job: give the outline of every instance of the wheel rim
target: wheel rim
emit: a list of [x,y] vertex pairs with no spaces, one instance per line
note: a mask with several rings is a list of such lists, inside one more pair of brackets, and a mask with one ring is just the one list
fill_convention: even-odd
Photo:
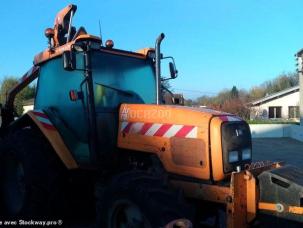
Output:
[[149,223],[138,206],[131,202],[127,200],[122,200],[120,201],[115,203],[114,209],[110,220],[110,228],[141,228],[150,227]]
[[10,158],[5,161],[4,170],[5,175],[4,176],[2,188],[3,196],[3,202],[6,210],[8,214],[12,215],[16,215],[19,214],[23,206],[25,197],[25,189],[24,170],[23,166],[21,162],[16,160],[17,159]]

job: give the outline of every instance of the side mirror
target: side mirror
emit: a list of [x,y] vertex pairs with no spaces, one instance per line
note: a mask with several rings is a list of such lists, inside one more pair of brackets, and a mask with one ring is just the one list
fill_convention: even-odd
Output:
[[178,76],[178,72],[176,68],[174,63],[173,62],[169,62],[169,66],[170,74],[171,78],[174,79]]
[[68,71],[72,71],[76,69],[76,57],[74,52],[72,51],[65,51],[62,56],[63,58],[63,65],[64,69]]

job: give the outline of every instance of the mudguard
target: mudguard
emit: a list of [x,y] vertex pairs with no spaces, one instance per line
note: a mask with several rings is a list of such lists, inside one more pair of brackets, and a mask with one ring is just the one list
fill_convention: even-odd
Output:
[[20,118],[19,118],[17,122],[23,122],[22,120],[26,118],[26,116],[29,117],[32,122],[38,127],[49,142],[58,156],[64,164],[65,165],[67,169],[75,169],[79,168],[78,164],[77,163],[73,157],[71,152],[67,147],[64,142],[61,136],[56,128],[52,123],[48,116],[41,110],[34,110],[28,112]]

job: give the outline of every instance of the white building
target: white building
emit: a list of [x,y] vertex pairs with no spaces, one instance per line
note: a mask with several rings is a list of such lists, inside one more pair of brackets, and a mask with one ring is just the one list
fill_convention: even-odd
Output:
[[299,120],[300,116],[299,111],[299,86],[295,86],[276,93],[270,95],[250,103],[251,108],[250,109],[250,119],[288,119]]
[[25,113],[31,110],[33,110],[34,104],[34,99],[30,99],[23,102],[23,113]]

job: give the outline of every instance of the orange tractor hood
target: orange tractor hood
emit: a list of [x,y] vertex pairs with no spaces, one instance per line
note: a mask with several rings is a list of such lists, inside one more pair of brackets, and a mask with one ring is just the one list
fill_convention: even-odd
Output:
[[[124,104],[120,107],[119,120],[118,147],[131,150],[156,154],[160,159],[166,170],[172,173],[194,177],[206,180],[210,179],[210,139],[209,134],[211,128],[220,128],[222,122],[227,121],[242,121],[240,118],[233,115],[204,108],[194,108],[181,106],[163,105],[131,104]],[[212,119],[216,120],[216,126],[211,125]]]

